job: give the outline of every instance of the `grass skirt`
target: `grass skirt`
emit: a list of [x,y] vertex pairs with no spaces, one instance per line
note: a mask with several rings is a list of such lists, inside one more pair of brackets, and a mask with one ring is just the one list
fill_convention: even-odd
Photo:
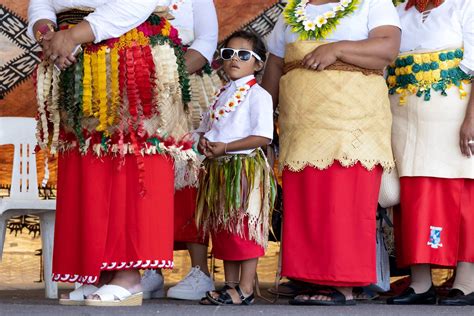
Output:
[[196,219],[198,226],[203,228],[204,232],[225,230],[241,237],[244,237],[245,219],[248,219],[248,240],[254,240],[257,244],[266,248],[268,240],[269,222],[273,208],[276,195],[276,181],[273,172],[261,149],[257,149],[249,155],[236,154],[223,156],[216,159],[205,159],[204,164],[205,169],[200,177],[198,196]]

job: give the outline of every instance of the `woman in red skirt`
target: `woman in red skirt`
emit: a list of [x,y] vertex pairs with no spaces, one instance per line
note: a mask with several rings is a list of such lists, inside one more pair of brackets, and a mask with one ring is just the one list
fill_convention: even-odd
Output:
[[327,286],[333,289],[299,296],[289,302],[296,305],[353,305],[352,287],[369,285],[376,282],[376,213],[379,188],[383,169],[390,170],[394,165],[390,141],[391,117],[387,90],[381,70],[396,57],[399,48],[400,32],[398,18],[391,1],[365,0],[344,0],[340,1],[318,0],[305,1],[291,0],[268,40],[270,56],[266,67],[263,86],[272,94],[275,104],[279,104],[280,148],[279,161],[283,169],[283,190],[284,212],[282,239],[282,275],[307,282]]
[[[212,103],[215,93],[222,85],[216,72],[210,72],[210,65],[217,46],[218,32],[218,26],[216,12],[213,0],[172,0],[169,5],[170,13],[175,18],[169,21],[178,31],[179,37],[187,48],[184,57],[187,71],[190,75],[191,101],[187,104],[188,112],[182,119],[188,123],[186,130],[187,133],[199,127],[202,113],[206,111]],[[205,296],[206,292],[215,289],[208,268],[208,238],[197,230],[194,214],[195,214],[197,189],[197,181],[199,170],[195,165],[184,162],[175,167],[174,221],[174,234],[175,250],[189,250],[191,262],[191,269],[182,280],[168,289],[166,296],[175,299],[198,300]],[[164,280],[160,270],[146,270],[143,276],[142,281],[144,299],[151,298],[160,298],[165,296],[164,285]]]
[[474,99],[471,88],[474,71],[474,38],[473,33],[474,13],[472,0],[432,0],[418,1],[410,0],[397,7],[403,30],[400,56],[388,70],[388,83],[390,88],[393,119],[392,141],[400,177],[401,201],[400,212],[395,213],[397,262],[401,266],[411,266],[411,285],[405,292],[388,300],[388,304],[436,304],[437,299],[431,277],[431,267],[456,267],[456,278],[448,297],[438,300],[441,305],[474,305],[474,157]]
[[223,69],[231,81],[220,92],[216,101],[204,118],[198,131],[200,135],[199,149],[207,158],[204,162],[205,171],[200,175],[197,202],[196,220],[202,230],[211,233],[213,247],[212,251],[215,257],[224,261],[226,287],[219,291],[208,291],[202,303],[220,305],[229,304],[248,305],[253,303],[254,299],[253,289],[258,260],[263,254],[268,242],[269,221],[276,192],[275,180],[272,171],[260,147],[269,144],[273,136],[273,120],[271,96],[257,84],[254,74],[263,68],[266,50],[262,40],[252,33],[242,31],[233,34],[225,43],[221,51],[221,57],[224,61]]
[[184,113],[183,102],[189,101],[190,92],[184,83],[188,80],[185,69],[184,54],[176,31],[165,18],[152,13],[162,1],[140,2],[119,2],[96,1],[96,6],[90,9],[90,1],[75,1],[81,9],[76,9],[61,1],[54,2],[37,0],[30,3],[30,23],[32,31],[43,47],[44,57],[37,74],[38,116],[38,136],[40,145],[53,153],[59,152],[58,181],[58,194],[53,265],[53,277],[55,281],[84,283],[81,287],[60,299],[61,304],[110,306],[125,305],[140,305],[142,298],[139,269],[173,268],[173,228],[174,160],[181,156],[194,155],[190,145],[176,141],[183,131],[182,127],[171,124],[169,118]]

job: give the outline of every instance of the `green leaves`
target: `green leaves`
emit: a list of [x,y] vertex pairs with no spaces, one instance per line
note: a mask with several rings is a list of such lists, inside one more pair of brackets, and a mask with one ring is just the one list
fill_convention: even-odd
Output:
[[[310,20],[305,11],[306,6],[302,7],[302,0],[289,0],[287,5],[285,8],[283,13],[286,24],[290,26],[293,33],[299,34],[299,40],[324,40],[335,30],[341,19],[353,13],[357,8],[361,0],[353,0],[349,3],[341,4],[345,1],[343,0],[336,7],[343,8],[340,10],[331,10],[320,16],[316,17],[315,21],[313,21],[316,25],[315,30],[305,29],[304,22]],[[319,26],[318,26],[316,22],[319,18],[325,18],[325,23]],[[334,17],[329,17],[328,13],[332,15],[334,11]]]

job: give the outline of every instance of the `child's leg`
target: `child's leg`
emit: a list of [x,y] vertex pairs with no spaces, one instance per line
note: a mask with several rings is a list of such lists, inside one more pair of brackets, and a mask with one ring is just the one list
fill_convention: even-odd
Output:
[[225,281],[229,286],[234,287],[238,284],[239,284],[241,265],[241,261],[230,261],[224,260],[224,265]]
[[240,282],[239,284],[242,291],[245,296],[247,296],[253,293],[253,287],[256,274],[256,271],[258,262],[258,258],[254,258],[252,259],[246,260],[241,262],[241,273]]
[[[232,288],[239,284],[240,269],[241,265],[241,261],[230,261],[224,260],[225,283]],[[220,291],[212,291],[211,293],[212,297],[216,298],[219,297]]]
[[[248,260],[240,261],[240,281],[239,286],[241,290],[244,297],[246,298],[253,294],[253,286],[256,273],[257,264],[258,262],[258,258],[254,258]],[[236,289],[230,289],[226,291],[231,297],[234,304],[240,304],[242,301]],[[226,281],[227,279],[227,269],[226,271]]]

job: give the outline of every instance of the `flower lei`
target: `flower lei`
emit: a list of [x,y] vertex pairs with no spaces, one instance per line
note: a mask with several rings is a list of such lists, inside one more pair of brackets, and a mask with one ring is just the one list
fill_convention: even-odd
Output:
[[211,108],[210,112],[210,116],[211,122],[221,119],[227,115],[227,113],[230,113],[236,110],[237,107],[244,101],[247,94],[251,87],[257,83],[256,79],[254,78],[247,82],[242,86],[238,87],[235,92],[223,106],[217,108],[217,104],[220,96],[222,92],[226,89],[225,87],[220,89],[220,90],[216,95],[215,101]]
[[294,33],[299,33],[300,40],[308,40],[310,39],[323,40],[329,36],[335,29],[341,19],[354,12],[357,8],[360,0],[342,0],[332,9],[312,19],[306,15],[306,7],[309,1],[310,0],[289,0],[287,5],[284,10],[284,16],[285,22],[289,25]]

